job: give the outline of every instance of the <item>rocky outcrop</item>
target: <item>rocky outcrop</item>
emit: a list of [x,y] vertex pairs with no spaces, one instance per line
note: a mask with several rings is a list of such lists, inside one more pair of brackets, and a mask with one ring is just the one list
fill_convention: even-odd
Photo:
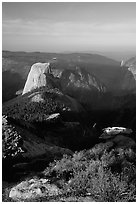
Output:
[[46,75],[50,73],[51,72],[50,65],[49,63],[37,63],[33,65],[32,65],[31,69],[27,78],[27,80],[24,88],[23,91],[22,95],[35,89],[38,88],[45,86],[46,86],[47,82]]
[[52,70],[52,75],[55,77],[60,78],[62,74],[63,70],[57,69],[52,69],[51,72]]
[[121,147],[122,148],[128,148],[135,149],[136,145],[135,141],[131,138],[133,130],[132,132],[132,130],[128,128],[118,127],[107,127],[109,128],[105,128],[104,127],[103,132],[99,138],[106,141],[106,142],[109,141],[113,143],[117,148]]
[[15,201],[31,201],[41,197],[48,197],[60,195],[61,193],[60,189],[55,185],[49,183],[48,179],[43,179],[45,178],[39,179],[35,178],[33,179],[32,177],[32,179],[24,181],[23,181],[19,184],[11,188],[9,195],[10,198]]
[[119,134],[123,134],[128,136],[132,134],[133,131],[131,129],[122,127],[107,127],[109,128],[104,128],[103,131],[102,136],[101,134],[100,138],[105,139],[111,138],[114,137]]
[[51,115],[47,117],[46,122],[50,123],[54,123],[62,120],[61,119],[60,113],[53,113],[55,114],[51,114]]

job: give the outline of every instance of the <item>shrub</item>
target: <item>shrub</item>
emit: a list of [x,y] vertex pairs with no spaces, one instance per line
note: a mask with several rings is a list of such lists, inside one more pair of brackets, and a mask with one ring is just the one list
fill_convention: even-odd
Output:
[[[135,201],[135,176],[136,178],[135,171],[134,153],[130,150],[120,149],[111,149],[111,143],[100,144],[89,150],[85,150],[80,152],[76,152],[73,156],[64,156],[61,160],[53,162],[44,172],[45,176],[49,176],[54,177],[57,183],[62,181],[62,187],[65,194],[69,194],[72,196],[83,196],[90,195],[95,201],[102,202],[108,202]],[[131,158],[131,162],[127,161]]]
[[68,191],[72,193],[72,195],[78,196],[83,195],[83,196],[90,195],[97,201],[100,202],[112,202],[125,201],[129,201],[130,193],[132,193],[132,191],[130,191],[129,185],[120,177],[122,176],[118,174],[114,174],[109,170],[104,168],[100,162],[94,162],[93,164],[88,167],[86,171],[82,171],[77,173],[71,181],[66,188]]

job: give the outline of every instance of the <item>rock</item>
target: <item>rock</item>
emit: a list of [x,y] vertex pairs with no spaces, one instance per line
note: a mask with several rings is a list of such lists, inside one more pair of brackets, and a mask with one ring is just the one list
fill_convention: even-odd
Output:
[[110,141],[115,144],[116,147],[119,147],[132,148],[132,149],[135,148],[136,145],[134,140],[130,138],[130,134],[131,135],[133,131],[130,129],[122,127],[107,127],[109,128],[104,128],[103,131],[102,135],[98,138],[103,139],[105,139],[106,143],[108,141]]
[[58,120],[59,122],[60,118],[60,113],[55,113],[50,115],[49,115],[46,120],[48,122],[53,122]]
[[15,201],[26,201],[31,199],[35,199],[39,197],[49,196],[53,196],[61,194],[61,192],[57,186],[53,184],[49,184],[47,179],[36,179],[38,178],[34,179],[23,181],[19,184],[15,186],[10,190],[9,197],[13,199]]
[[57,78],[60,78],[62,74],[63,71],[59,69],[52,69],[52,75]]
[[30,98],[31,96],[31,102],[35,102],[39,103],[40,102],[44,102],[44,99],[42,98],[42,94],[38,92],[36,92],[32,94],[28,97]]
[[131,135],[133,131],[131,129],[122,127],[107,127],[109,128],[104,128],[103,131],[102,135],[98,138],[103,139],[107,139],[112,138],[119,134],[125,134],[127,136]]
[[17,97],[18,96],[22,94],[23,92],[23,90],[21,89],[17,91],[16,92]]
[[50,63],[35,63],[37,64],[33,64],[30,71],[24,88],[23,91],[22,95],[35,89],[38,88],[45,86],[46,86],[47,83],[46,74],[49,74],[51,69],[50,68]]
[[120,66],[123,67],[124,65],[124,61],[123,59],[120,63]]

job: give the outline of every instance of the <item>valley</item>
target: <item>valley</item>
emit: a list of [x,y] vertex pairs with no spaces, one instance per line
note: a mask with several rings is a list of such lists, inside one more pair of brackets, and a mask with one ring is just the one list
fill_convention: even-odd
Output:
[[[120,66],[120,62],[108,58],[100,55],[84,53],[61,54],[33,52],[35,53],[3,51],[2,82],[2,93],[3,103],[2,112],[3,116],[2,120],[3,160],[3,181],[13,185],[9,188],[5,187],[3,195],[5,200],[14,201],[53,201],[84,201],[85,199],[91,201],[116,201],[117,198],[108,190],[110,186],[115,186],[113,190],[118,197],[118,201],[135,201],[135,183],[136,119],[136,79],[135,75],[136,65],[134,58]],[[123,127],[133,130],[127,135],[122,132],[114,136],[110,135],[106,138],[102,137],[103,129],[108,127]],[[104,187],[104,192],[100,185],[96,188],[97,183],[101,182]],[[127,175],[131,174],[132,171],[132,178],[127,179]],[[109,177],[114,183],[107,181]],[[111,195],[104,198],[106,193]],[[127,196],[122,196],[125,191]],[[29,188],[31,181],[33,185]],[[117,182],[120,190],[117,192],[118,187]],[[38,188],[33,188],[34,184]],[[26,191],[22,192],[25,187]],[[45,189],[43,193],[42,187]]]

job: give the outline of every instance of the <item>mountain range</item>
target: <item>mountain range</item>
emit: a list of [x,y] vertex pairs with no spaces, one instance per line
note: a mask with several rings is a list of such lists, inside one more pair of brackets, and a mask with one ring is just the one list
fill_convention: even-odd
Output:
[[[118,94],[122,89],[129,90],[135,90],[135,80],[133,80],[133,76],[131,74],[125,66],[120,70],[120,62],[110,59],[106,57],[94,54],[80,53],[67,54],[45,53],[34,52],[34,53],[19,52],[15,52],[3,51],[2,56],[3,57],[2,64],[2,82],[3,84],[2,89],[3,97],[3,102],[13,98],[19,93],[18,91],[23,89],[31,66],[35,63],[40,62],[50,62],[52,69],[55,72],[60,73],[64,70],[68,69],[72,70],[76,70],[76,66],[85,70],[99,79],[101,83],[103,83],[106,87],[109,92],[113,92]],[[127,82],[131,80],[131,84]]]

